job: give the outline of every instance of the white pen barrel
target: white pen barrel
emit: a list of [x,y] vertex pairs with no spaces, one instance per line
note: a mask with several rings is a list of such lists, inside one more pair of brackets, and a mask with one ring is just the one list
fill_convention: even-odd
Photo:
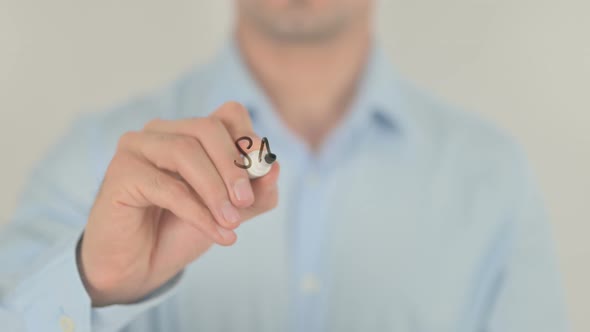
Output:
[[[247,169],[248,174],[250,179],[253,179],[261,177],[265,175],[270,171],[272,167],[272,163],[268,164],[265,157],[269,153],[263,153],[262,157],[259,161],[259,150],[256,150],[249,153],[248,155],[251,161],[251,167]],[[244,156],[244,164],[248,164],[247,158]]]

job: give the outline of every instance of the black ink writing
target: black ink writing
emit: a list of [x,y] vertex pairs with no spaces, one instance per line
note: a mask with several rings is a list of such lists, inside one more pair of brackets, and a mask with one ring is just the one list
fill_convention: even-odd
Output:
[[234,159],[234,164],[238,167],[242,168],[243,169],[247,169],[251,167],[252,163],[252,161],[250,157],[246,151],[245,152],[239,143],[239,142],[244,140],[248,141],[248,146],[245,148],[248,149],[252,148],[253,142],[251,138],[247,136],[243,136],[243,137],[238,138],[235,143],[235,144],[237,148],[244,157],[245,158],[247,163],[243,164],[244,165],[240,164],[235,160]]
[[[235,143],[237,148],[243,156],[245,160],[243,165],[237,162],[239,161],[234,160],[234,164],[238,167],[244,169],[249,169],[252,165],[252,160],[247,151],[246,152],[240,144],[241,141],[247,141],[248,143],[246,150],[250,149],[253,145],[253,141],[249,136],[244,136],[237,139]],[[269,142],[267,138],[263,137],[262,139],[258,156],[258,161],[261,162],[264,149],[266,148],[267,154],[265,157],[266,162],[271,163],[276,159],[276,155],[274,155],[271,151]]]

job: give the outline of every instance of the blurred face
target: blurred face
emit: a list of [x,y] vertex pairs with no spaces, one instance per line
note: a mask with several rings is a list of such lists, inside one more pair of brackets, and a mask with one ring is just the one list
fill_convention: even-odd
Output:
[[238,15],[248,24],[252,24],[260,31],[269,37],[283,41],[296,42],[326,41],[337,36],[357,20],[365,18],[369,15],[370,8],[374,0],[236,0],[238,8]]

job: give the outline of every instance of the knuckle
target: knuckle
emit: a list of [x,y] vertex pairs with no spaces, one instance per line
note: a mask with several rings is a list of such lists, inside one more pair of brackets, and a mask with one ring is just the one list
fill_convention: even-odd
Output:
[[219,130],[223,128],[224,127],[222,122],[221,121],[221,120],[214,116],[210,116],[206,118],[203,118],[201,123],[202,123],[201,131],[210,132]]
[[168,191],[171,195],[173,199],[182,199],[180,200],[188,199],[190,196],[190,192],[188,188],[185,184],[180,181],[173,181],[169,184],[168,189]]
[[163,172],[157,172],[152,178],[152,184],[154,189],[160,191],[158,190],[162,190],[162,188],[165,188],[166,178]]
[[146,123],[143,128],[145,130],[150,130],[156,128],[160,126],[164,120],[163,120],[160,118],[154,118]]
[[129,176],[130,170],[135,170],[143,166],[142,165],[138,158],[132,153],[125,151],[117,151],[114,155],[109,164],[105,172],[104,177],[105,180],[115,177],[118,178],[120,177],[124,179]]
[[173,144],[175,149],[179,156],[183,157],[189,154],[193,154],[200,150],[200,146],[199,142],[195,139],[187,136],[178,136]]
[[127,132],[126,132],[120,137],[118,142],[117,147],[118,150],[123,149],[131,145],[132,142],[136,139],[139,134],[138,132],[134,131],[129,131]]
[[170,195],[174,198],[178,198],[183,196],[187,194],[188,190],[184,184],[180,181],[171,179],[168,175],[162,172],[158,172],[152,179],[153,185],[155,190],[159,191],[164,192]]
[[225,103],[219,108],[219,112],[223,113],[227,113],[227,115],[231,115],[246,116],[248,115],[247,109],[240,103],[236,101],[229,101]]
[[215,129],[216,130],[221,130],[225,129],[225,127],[223,123],[220,118],[214,117],[210,117],[209,122],[210,120],[211,126],[211,127]]
[[242,104],[236,101],[226,101],[222,106],[222,108],[231,109],[240,109],[244,108]]
[[233,114],[235,114],[243,118],[244,117],[248,117],[249,115],[249,114],[245,106],[236,102],[235,104],[232,104],[231,110]]

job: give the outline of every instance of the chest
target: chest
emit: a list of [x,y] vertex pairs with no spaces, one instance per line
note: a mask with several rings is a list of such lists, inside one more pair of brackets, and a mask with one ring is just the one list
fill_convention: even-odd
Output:
[[[270,331],[285,330],[305,296],[298,294],[298,287],[306,287],[301,279],[310,271],[317,274],[317,284],[323,320],[327,329],[344,331],[397,330],[409,331],[420,330],[455,331],[470,323],[463,317],[473,317],[479,307],[486,303],[502,262],[502,232],[492,220],[495,216],[479,206],[479,198],[465,192],[468,188],[453,180],[438,181],[432,173],[384,163],[367,162],[337,169],[327,176],[310,172],[302,176],[287,167],[282,177],[279,207],[241,226],[237,244],[230,248],[216,247],[188,268],[180,300],[184,302],[184,321],[190,321],[208,330],[225,330]],[[317,307],[317,301],[308,303]]]

